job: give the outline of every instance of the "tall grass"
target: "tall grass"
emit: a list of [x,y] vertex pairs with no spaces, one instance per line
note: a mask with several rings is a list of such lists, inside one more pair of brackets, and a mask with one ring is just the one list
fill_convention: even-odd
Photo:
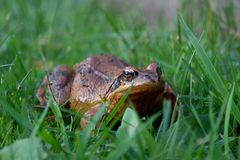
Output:
[[[173,30],[169,30],[165,22],[160,20],[154,27],[148,25],[146,20],[142,15],[141,9],[137,7],[125,14],[115,11],[107,2],[101,3],[95,0],[87,1],[83,0],[79,1],[74,0],[62,1],[53,0],[48,2],[42,1],[9,0],[1,2],[0,9],[0,149],[0,157],[5,159],[9,155],[23,159],[27,157],[38,159],[46,157],[50,159],[163,159],[239,159],[240,151],[239,143],[240,99],[240,67],[239,38],[235,31],[233,12],[236,8],[230,4],[222,14],[230,20],[226,22],[206,3],[196,7],[192,1],[183,1]],[[152,61],[159,62],[164,72],[164,78],[178,95],[179,101],[177,108],[179,116],[176,121],[171,123],[170,111],[166,110],[169,104],[165,103],[163,111],[142,121],[133,110],[129,109],[124,113],[121,125],[117,130],[113,128],[114,120],[120,118],[115,115],[116,110],[102,120],[100,127],[96,131],[94,128],[104,111],[104,107],[92,120],[88,128],[84,131],[80,129],[79,122],[82,115],[54,103],[50,95],[47,107],[43,110],[34,108],[38,103],[35,96],[36,90],[47,70],[59,64],[65,63],[72,67],[85,58],[100,53],[111,53],[131,64],[141,67],[145,67]],[[158,127],[152,123],[160,114],[164,119]],[[24,151],[21,145],[32,146],[32,152],[28,149]],[[48,121],[48,116],[54,116],[56,121]],[[127,98],[124,97],[118,106]]]

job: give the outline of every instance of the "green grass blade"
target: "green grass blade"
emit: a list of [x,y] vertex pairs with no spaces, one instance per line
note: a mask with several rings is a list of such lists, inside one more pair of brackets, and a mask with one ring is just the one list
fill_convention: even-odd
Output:
[[[127,118],[123,121],[122,122],[121,128],[119,128],[119,132],[123,132],[122,133],[118,133],[118,137],[119,137],[116,143],[116,148],[104,159],[108,160],[115,159],[119,159],[124,156],[126,152],[130,150],[131,147],[134,147],[133,148],[139,145],[138,141],[136,141],[137,138],[141,138],[141,136],[148,136],[148,140],[153,143],[154,143],[154,138],[147,134],[147,126],[153,121],[149,120],[143,124],[143,123],[140,122],[142,121],[136,122],[137,117],[133,117],[138,115],[135,113],[134,114],[130,113],[128,113],[133,115],[131,115],[125,116],[123,116]],[[125,115],[127,114],[127,111],[131,110],[131,112],[132,112],[136,112],[131,109],[129,107],[124,114]],[[153,146],[155,144],[150,144],[149,147]],[[140,139],[143,141],[144,141],[144,139]],[[125,133],[125,136],[124,135],[123,133]],[[153,118],[154,119],[157,117]],[[125,128],[125,132],[124,131]]]
[[231,109],[233,100],[234,86],[233,84],[233,86],[230,93],[227,104],[225,116],[224,125],[224,134],[223,136],[224,140],[224,144],[225,154],[229,154],[229,150],[228,139],[229,138],[228,135],[229,126],[230,116]]
[[30,69],[20,82],[17,88],[17,90],[18,92],[21,88],[23,84],[30,75],[32,73],[32,69]]
[[39,130],[42,123],[43,123],[44,119],[46,116],[50,107],[50,104],[49,101],[44,109],[43,113],[42,114],[38,120],[38,121],[34,128],[33,129],[32,134],[31,132],[31,137],[35,137],[37,134]]
[[105,122],[107,126],[113,119],[116,114],[120,108],[124,103],[128,97],[128,93],[130,92],[130,89],[129,89],[120,100],[113,110],[112,111],[107,117],[106,116]]
[[2,64],[4,65],[0,65],[0,68],[6,67],[10,67],[14,65],[12,64]]
[[65,152],[65,151],[62,147],[61,145],[54,136],[55,135],[53,135],[48,131],[44,128],[45,129],[41,129],[41,131],[39,133],[39,137],[45,142],[49,144],[51,144],[51,145],[54,149],[58,151],[62,151]]
[[85,127],[83,140],[83,144],[85,147],[90,137],[92,132],[96,127],[97,123],[98,124],[106,109],[106,106],[105,105],[101,105],[99,111],[90,119],[87,127],[86,128]]
[[1,97],[0,100],[1,100],[0,107],[3,107],[3,111],[4,111],[14,118],[17,122],[27,128],[31,129],[32,127],[32,125],[28,120],[26,116],[18,111],[6,101]]
[[[227,87],[225,85],[223,81],[217,72],[209,57],[208,58],[207,54],[203,48],[202,48],[197,39],[191,31],[185,22],[182,16],[179,16],[180,21],[186,34],[189,39],[189,40],[195,49],[196,50],[196,54],[199,58],[203,67],[209,78],[210,78],[214,85],[215,90],[222,96],[220,97],[224,97],[229,94],[228,93]],[[233,101],[232,110],[232,112],[237,121],[240,122],[240,111],[239,109]]]
[[210,78],[213,82],[216,90],[223,96],[228,92],[227,89],[218,73],[217,72],[215,68],[204,49],[200,46],[199,42],[192,32],[191,31],[183,19],[184,18],[180,16],[180,21],[186,34],[196,51],[196,54],[199,58],[206,72]]
[[60,107],[59,105],[55,103],[52,96],[50,95],[49,94],[48,98],[50,105],[50,107],[52,111],[53,112],[56,119],[56,123],[57,121],[60,126],[61,136],[62,134],[64,142],[68,149],[69,147],[69,142],[68,137],[66,131],[66,129],[62,114],[59,107]]

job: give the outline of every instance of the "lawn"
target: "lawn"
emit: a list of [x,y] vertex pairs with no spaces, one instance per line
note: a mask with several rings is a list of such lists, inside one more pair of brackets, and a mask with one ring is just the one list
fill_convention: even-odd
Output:
[[[215,12],[207,0],[198,5],[190,0],[182,0],[178,12],[170,27],[161,14],[155,24],[149,24],[146,17],[137,3],[134,7],[123,12],[118,11],[107,1],[102,2],[95,0],[55,0],[47,1],[37,0],[33,1],[21,0],[0,0],[0,150],[0,159],[185,159],[240,159],[240,141],[239,137],[240,129],[240,38],[237,32],[237,24],[234,18],[234,12],[237,8],[229,1],[221,12]],[[178,104],[176,108],[179,113],[177,120],[170,122],[168,103],[164,103],[162,114],[163,120],[159,126],[153,126],[153,121],[158,114],[151,117],[146,117],[143,122],[133,110],[127,109],[123,116],[122,125],[117,129],[112,129],[112,125],[103,125],[96,130],[92,131],[100,113],[96,115],[86,130],[81,130],[79,123],[81,115],[63,107],[58,107],[49,94],[49,102],[45,109],[34,108],[38,103],[36,96],[36,91],[47,71],[59,64],[67,64],[71,67],[88,57],[104,53],[110,53],[131,64],[140,67],[145,67],[153,61],[157,61],[161,66],[164,74],[164,78],[178,95]],[[55,121],[47,121],[45,117],[55,116]]]

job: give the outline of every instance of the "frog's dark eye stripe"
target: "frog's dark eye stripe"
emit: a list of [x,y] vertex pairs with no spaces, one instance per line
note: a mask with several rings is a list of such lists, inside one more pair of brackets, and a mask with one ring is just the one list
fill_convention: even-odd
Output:
[[111,85],[110,87],[105,94],[106,95],[113,92],[114,91],[118,88],[120,87],[121,83],[119,79],[116,79]]
[[121,84],[120,80],[118,79],[114,81],[110,89],[111,93],[112,92],[118,88]]
[[136,71],[135,71],[131,68],[125,68],[125,70],[123,70],[123,76],[125,80],[130,81],[136,77],[137,73]]

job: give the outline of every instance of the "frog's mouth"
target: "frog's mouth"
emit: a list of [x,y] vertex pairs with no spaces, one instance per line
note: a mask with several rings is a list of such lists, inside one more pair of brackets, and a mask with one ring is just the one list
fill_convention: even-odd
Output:
[[109,94],[107,99],[116,104],[122,99],[124,95],[128,94],[128,98],[129,97],[124,106],[128,106],[126,105],[129,101],[133,104],[140,115],[147,115],[153,111],[156,106],[159,106],[156,108],[160,109],[162,105],[164,99],[171,101],[172,107],[175,105],[176,99],[176,95],[167,83],[163,82],[164,83],[150,83],[142,85],[135,85],[131,87],[126,87],[126,86],[116,89],[113,93]]
[[158,97],[160,96],[164,98],[172,100],[171,101],[177,97],[171,88],[166,82],[162,81],[159,82],[155,82],[143,84],[135,84],[133,83],[129,86],[122,86],[117,89],[113,92],[108,95],[107,97],[111,98],[110,99],[115,96],[121,97],[127,94],[131,97],[134,97],[134,99],[140,98],[143,99],[145,98],[143,97],[147,95],[152,96],[153,100],[157,95]]

